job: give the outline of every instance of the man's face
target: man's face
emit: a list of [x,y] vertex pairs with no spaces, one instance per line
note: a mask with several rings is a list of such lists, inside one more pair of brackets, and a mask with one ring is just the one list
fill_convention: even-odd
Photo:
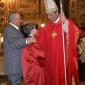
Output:
[[18,26],[20,26],[21,20],[21,18],[19,14],[16,14],[16,16],[14,20],[14,23]]
[[59,15],[58,11],[54,12],[48,13],[48,18],[53,22],[57,20],[55,19],[57,19]]

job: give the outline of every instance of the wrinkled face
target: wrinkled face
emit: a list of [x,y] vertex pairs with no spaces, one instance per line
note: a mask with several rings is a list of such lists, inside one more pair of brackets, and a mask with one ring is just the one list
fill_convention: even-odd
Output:
[[58,11],[54,12],[48,13],[48,18],[53,22],[57,20],[55,19],[57,19],[59,15]]

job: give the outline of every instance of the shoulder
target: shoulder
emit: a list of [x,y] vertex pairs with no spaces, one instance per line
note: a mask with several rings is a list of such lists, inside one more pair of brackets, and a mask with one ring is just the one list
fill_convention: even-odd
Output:
[[70,27],[74,29],[74,28],[78,28],[76,24],[74,23],[72,19],[68,19],[69,25]]
[[77,25],[70,19],[68,19],[70,27],[74,30],[76,31],[74,32],[79,32],[80,33],[81,32]]
[[75,22],[71,19],[68,19],[70,25],[74,26],[74,27],[78,28],[79,27],[75,24],[77,23],[73,23]]
[[8,24],[7,24],[4,29],[4,32],[14,32],[14,30],[16,30],[12,25]]
[[68,20],[69,24],[76,26],[76,25],[73,20],[69,18]]

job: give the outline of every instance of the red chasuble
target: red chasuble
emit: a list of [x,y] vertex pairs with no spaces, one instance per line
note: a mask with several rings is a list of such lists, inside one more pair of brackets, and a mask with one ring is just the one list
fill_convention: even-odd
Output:
[[45,85],[65,85],[65,81],[64,68],[64,62],[63,47],[62,35],[61,24],[62,26],[61,22],[58,22],[56,25],[56,23],[54,24],[49,21],[50,22],[46,23],[45,27],[41,28],[40,29],[39,33],[40,32],[38,37],[38,41],[42,49],[43,50],[44,50],[45,55],[46,59],[45,66],[45,81],[46,81]]
[[[62,23],[60,21],[57,23],[51,23],[50,21],[46,23],[45,26],[46,27],[40,28],[39,32],[38,41],[41,47],[45,54],[46,59],[45,64],[45,70],[44,68],[45,74],[45,85],[66,85],[67,82],[67,84],[68,85],[72,85],[72,78],[73,74],[75,76],[76,84],[77,85],[79,85],[78,74],[78,68],[76,67],[77,65],[77,53],[75,41],[75,28],[74,24],[70,21],[69,20],[70,25],[69,23],[69,29],[68,27],[69,31],[69,39],[68,39],[69,41],[67,55],[68,53],[68,61],[65,61],[65,63],[67,62],[69,63],[64,66],[64,57],[63,44],[62,29]],[[65,66],[66,68],[66,73],[67,81],[65,79]],[[75,64],[74,62],[75,60]],[[64,82],[66,81],[66,83]]]

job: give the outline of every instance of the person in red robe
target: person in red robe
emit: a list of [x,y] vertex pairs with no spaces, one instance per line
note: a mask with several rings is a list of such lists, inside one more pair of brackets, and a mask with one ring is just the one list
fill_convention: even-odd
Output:
[[[22,67],[22,72],[25,83],[25,85],[44,85],[44,70],[43,72],[44,63],[45,59],[43,51],[40,49],[40,47],[37,42],[30,44],[24,48],[22,50],[22,55],[21,59]],[[25,36],[30,37],[34,37],[36,40],[36,37],[35,37],[37,33],[37,30],[34,24],[30,23],[28,24],[27,24],[23,26],[23,31],[25,35]]]
[[[47,10],[47,14],[49,19],[47,23],[46,23],[44,27],[41,27],[39,31],[38,42],[42,50],[44,51],[45,57],[46,58],[44,71],[45,75],[45,85],[74,85],[73,82],[76,85],[79,85],[78,68],[78,56],[77,51],[76,44],[79,34],[79,30],[76,26],[70,19],[66,19],[64,16],[64,14],[60,16],[58,12],[58,8],[54,4],[51,9],[51,5],[50,6]],[[64,19],[64,25],[63,22],[63,18]],[[68,24],[65,25],[65,23],[66,23]],[[50,3],[52,4],[53,3],[55,2]]]

